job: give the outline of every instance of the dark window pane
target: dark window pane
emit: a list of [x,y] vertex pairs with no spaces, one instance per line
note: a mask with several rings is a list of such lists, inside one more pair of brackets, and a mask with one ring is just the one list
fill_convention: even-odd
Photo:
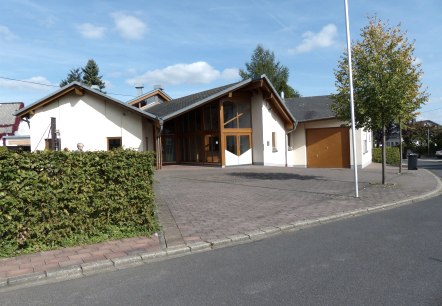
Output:
[[218,104],[212,104],[210,109],[211,115],[212,130],[219,130],[219,115]]
[[175,161],[174,150],[174,141],[173,137],[169,136],[168,137],[164,137],[163,142],[164,140],[163,147],[163,156],[164,162],[170,162]]
[[108,138],[108,150],[110,150],[118,148],[122,146],[121,142],[121,138]]
[[239,128],[251,128],[251,118],[250,103],[238,103],[239,126]]
[[237,151],[236,136],[231,135],[227,135],[229,136],[226,136],[226,147],[227,151],[228,151],[236,155],[237,155]]
[[169,121],[165,123],[164,124],[163,129],[163,133],[166,134],[171,134],[175,133],[174,122],[172,119],[171,121]]
[[206,130],[206,131],[211,129],[211,117],[210,119],[211,114],[211,110],[210,105],[206,107],[205,107],[203,111],[204,121],[204,130]]
[[241,135],[240,138],[240,155],[246,152],[250,149],[250,139],[249,135]]
[[224,102],[223,106],[224,108],[224,124],[225,128],[237,128],[237,120],[233,119],[237,116],[236,106],[235,103],[228,101],[229,102]]

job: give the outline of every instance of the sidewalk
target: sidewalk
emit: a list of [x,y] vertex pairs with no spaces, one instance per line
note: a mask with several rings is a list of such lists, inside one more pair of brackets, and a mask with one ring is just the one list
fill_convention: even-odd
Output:
[[398,176],[397,168],[387,167],[387,185],[380,185],[381,175],[380,164],[373,164],[359,172],[359,198],[354,197],[353,171],[349,169],[306,169],[250,166],[221,169],[217,168],[181,166],[169,166],[156,173],[155,191],[157,199],[159,220],[163,227],[163,232],[150,238],[132,238],[91,245],[44,252],[12,258],[0,259],[0,288],[6,289],[20,285],[80,277],[90,274],[119,269],[165,258],[263,238],[271,235],[333,220],[361,214],[402,204],[410,203],[436,195],[441,191],[441,180],[429,172],[421,169],[414,171],[405,170]]

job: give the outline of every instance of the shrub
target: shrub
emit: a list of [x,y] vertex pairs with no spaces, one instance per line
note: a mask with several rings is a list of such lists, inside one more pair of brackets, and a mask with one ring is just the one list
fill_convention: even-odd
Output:
[[[398,165],[401,161],[400,155],[400,151],[399,147],[386,147],[386,163],[392,165]],[[382,161],[382,148],[373,148],[372,155],[372,161],[377,163],[381,163]]]
[[33,153],[4,151],[0,149],[0,256],[8,256],[25,252],[68,246],[80,242],[106,238],[118,238],[125,236],[153,233],[159,228],[154,217],[154,195],[152,190],[153,174],[153,153],[118,150],[103,152],[59,152],[49,151]]

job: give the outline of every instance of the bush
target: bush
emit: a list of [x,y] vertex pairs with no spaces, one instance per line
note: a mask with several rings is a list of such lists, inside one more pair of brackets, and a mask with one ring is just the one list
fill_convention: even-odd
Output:
[[22,153],[0,150],[0,256],[8,256],[27,252],[67,246],[77,243],[153,233],[159,228],[154,217],[154,195],[152,190],[153,176],[153,153],[118,150],[103,152],[59,152],[49,151],[33,153]]
[[[400,151],[399,147],[386,147],[386,163],[390,165],[398,165],[401,161],[400,155]],[[382,148],[373,148],[372,153],[372,161],[378,163],[382,163]]]

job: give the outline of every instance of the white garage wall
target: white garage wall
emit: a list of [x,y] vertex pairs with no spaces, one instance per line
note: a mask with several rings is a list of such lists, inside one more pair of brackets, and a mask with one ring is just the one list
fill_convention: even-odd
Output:
[[[292,146],[293,150],[288,152],[288,165],[296,167],[307,167],[306,135],[305,129],[319,128],[338,127],[342,126],[342,122],[336,119],[330,119],[328,120],[322,120],[309,122],[299,123],[295,131],[290,134]],[[369,165],[372,160],[372,141],[371,132],[366,132],[359,128],[356,132],[356,136],[357,162],[358,166],[363,168]],[[350,158],[351,167],[353,165],[353,151],[351,147]],[[367,140],[367,150],[364,150],[364,140]],[[352,144],[351,130],[349,134],[350,140],[350,144]]]
[[49,138],[49,128],[51,117],[56,117],[57,130],[59,130],[61,139],[61,147],[71,150],[76,150],[77,143],[82,142],[85,150],[107,150],[107,137],[121,137],[123,147],[138,150],[145,150],[142,119],[143,120],[141,116],[103,98],[92,95],[86,92],[82,97],[72,93],[64,96],[50,104],[37,109],[30,120],[31,124],[31,151],[45,149],[45,138]]

